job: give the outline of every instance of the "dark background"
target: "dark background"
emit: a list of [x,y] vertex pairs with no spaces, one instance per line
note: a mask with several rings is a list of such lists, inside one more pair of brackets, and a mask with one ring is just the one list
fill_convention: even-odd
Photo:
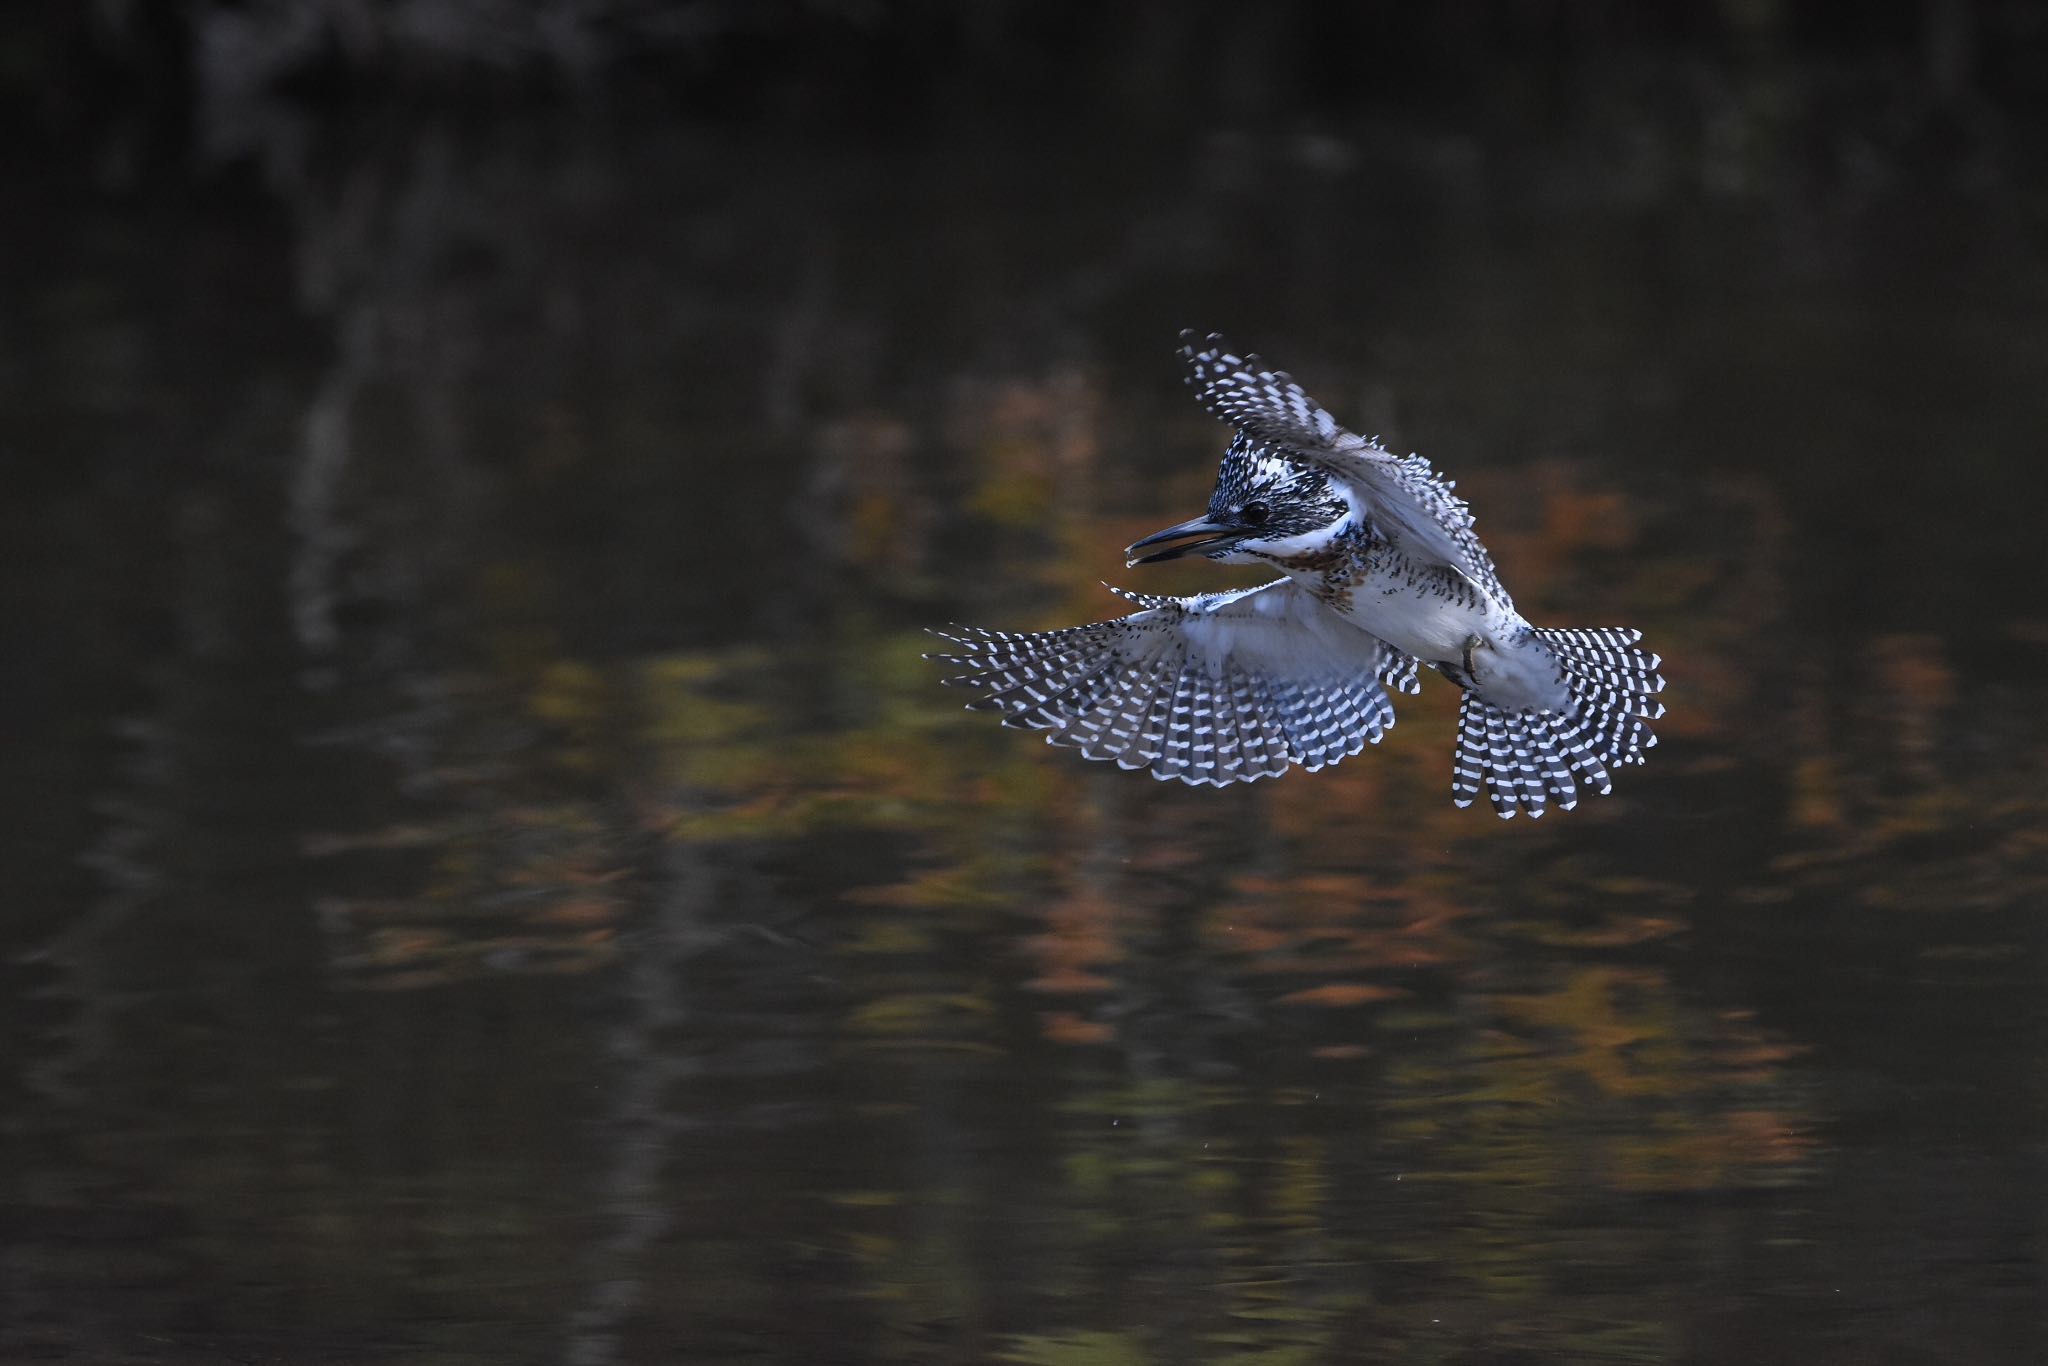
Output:
[[[44,3],[0,15],[0,463],[0,703],[11,722],[0,808],[0,1359],[124,1362],[2035,1362],[2042,1359],[2048,1141],[2048,746],[2037,472],[2048,437],[2048,12],[2029,4],[1655,5],[440,3]],[[1185,398],[1170,353],[1181,327],[1221,328],[1294,371],[1337,416],[1457,476],[1520,607],[1539,624],[1641,626],[1672,681],[1658,750],[1580,810],[1508,825],[1448,802],[1453,690],[1430,679],[1384,744],[1330,771],[1220,791],[1165,788],[965,716],[920,656],[933,623],[1052,626],[1110,615],[1101,585],[1192,592],[1245,578],[1200,562],[1127,572],[1121,546],[1202,506],[1224,434]]]

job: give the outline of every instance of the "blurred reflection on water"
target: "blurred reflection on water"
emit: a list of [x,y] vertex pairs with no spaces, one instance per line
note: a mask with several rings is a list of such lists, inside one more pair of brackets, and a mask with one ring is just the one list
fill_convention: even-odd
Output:
[[[5,799],[22,866],[8,932],[5,1350],[105,1361],[1833,1361],[2039,1360],[2041,1334],[2044,816],[2043,618],[2021,574],[2044,413],[2041,251],[2002,198],[1817,182],[1767,202],[1553,164],[1511,171],[1465,143],[1219,143],[1144,164],[977,147],[831,156],[649,137],[602,149],[511,132],[485,152],[449,134],[273,188],[278,210],[193,210],[167,230],[88,216],[84,233],[25,230],[8,297],[49,343],[8,366],[8,443],[41,459],[9,523],[12,714],[29,719]],[[1513,827],[1448,803],[1452,690],[1432,685],[1379,749],[1315,777],[1198,793],[1095,767],[964,714],[919,656],[930,623],[1053,624],[1114,613],[1099,580],[1178,591],[1227,581],[1213,565],[1123,571],[1117,547],[1200,506],[1220,434],[1179,391],[1168,351],[1180,325],[1227,326],[1307,377],[1343,416],[1435,457],[1473,498],[1505,575],[1538,621],[1639,623],[1670,662],[1664,748],[1615,798]]]

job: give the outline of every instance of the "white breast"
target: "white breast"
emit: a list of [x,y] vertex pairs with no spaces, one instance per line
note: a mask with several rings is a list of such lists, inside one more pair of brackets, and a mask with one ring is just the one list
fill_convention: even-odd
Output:
[[1468,641],[1475,635],[1487,637],[1510,624],[1511,613],[1503,613],[1491,600],[1459,581],[1454,585],[1439,571],[1414,572],[1401,558],[1378,559],[1372,570],[1359,578],[1336,604],[1346,617],[1361,628],[1429,664],[1461,661]]

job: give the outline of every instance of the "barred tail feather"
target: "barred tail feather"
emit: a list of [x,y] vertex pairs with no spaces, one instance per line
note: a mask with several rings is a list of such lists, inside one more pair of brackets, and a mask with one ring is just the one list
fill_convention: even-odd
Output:
[[1524,812],[1540,818],[1553,802],[1566,811],[1576,806],[1582,785],[1604,794],[1611,789],[1608,775],[1594,745],[1587,742],[1581,722],[1567,715],[1542,711],[1508,712],[1467,692],[1460,709],[1458,746],[1454,757],[1452,795],[1455,806],[1468,807],[1483,789],[1497,815],[1507,819]]
[[1456,751],[1454,755],[1452,796],[1454,804],[1461,808],[1469,806],[1481,791],[1490,767],[1485,739],[1485,721],[1479,714],[1480,704],[1468,690],[1461,699]]
[[1640,764],[1658,741],[1647,723],[1664,715],[1665,707],[1656,697],[1665,687],[1659,655],[1636,648],[1642,633],[1627,627],[1553,630],[1537,629],[1535,636],[1550,646],[1563,669],[1565,681],[1575,703],[1575,714],[1585,720],[1589,742],[1605,765]]
[[1582,787],[1604,795],[1611,791],[1611,769],[1642,762],[1657,740],[1647,724],[1664,714],[1659,656],[1635,648],[1641,633],[1623,628],[1536,630],[1560,665],[1572,702],[1571,712],[1506,711],[1467,692],[1461,709],[1459,738],[1453,766],[1453,801],[1466,807],[1484,790],[1497,814],[1508,819],[1522,811],[1539,818],[1553,801],[1565,810],[1575,806]]

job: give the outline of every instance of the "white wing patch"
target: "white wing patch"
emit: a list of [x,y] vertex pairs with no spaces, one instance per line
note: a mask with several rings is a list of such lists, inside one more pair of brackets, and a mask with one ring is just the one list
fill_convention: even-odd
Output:
[[1278,775],[1294,765],[1315,771],[1377,742],[1396,719],[1382,680],[1414,691],[1415,661],[1351,626],[1288,579],[1255,589],[1171,599],[1116,591],[1144,609],[1116,620],[1046,632],[1008,633],[966,627],[933,632],[961,647],[961,653],[929,657],[967,671],[944,681],[987,693],[969,708],[1001,711],[1005,724],[1047,731],[1050,743],[1078,747],[1085,756],[1196,785],[1220,785]]

